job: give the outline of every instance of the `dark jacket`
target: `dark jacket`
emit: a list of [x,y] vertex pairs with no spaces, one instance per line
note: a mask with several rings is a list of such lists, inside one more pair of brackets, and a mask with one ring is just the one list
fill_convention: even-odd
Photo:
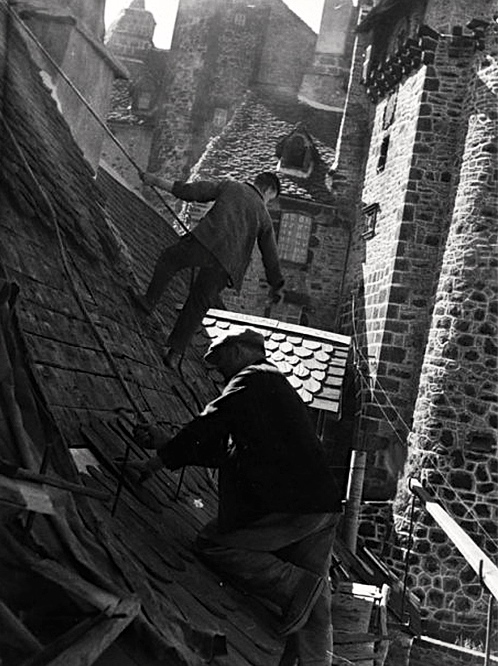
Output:
[[158,452],[168,468],[176,469],[184,465],[196,465],[219,468],[219,528],[223,531],[234,529],[272,512],[299,513],[317,513],[336,512],[341,510],[339,490],[327,466],[322,445],[316,436],[305,405],[295,390],[277,368],[266,360],[245,368],[232,378],[220,397],[208,404],[201,414],[188,424]]
[[230,277],[231,284],[236,290],[240,290],[256,241],[260,250],[268,283],[274,288],[280,288],[284,282],[280,268],[276,243],[272,222],[260,192],[252,185],[231,180],[223,180],[218,182],[200,181],[189,183],[175,181],[172,192],[176,197],[186,201],[195,201],[202,202],[215,201],[213,206],[194,228],[192,233],[218,260]]

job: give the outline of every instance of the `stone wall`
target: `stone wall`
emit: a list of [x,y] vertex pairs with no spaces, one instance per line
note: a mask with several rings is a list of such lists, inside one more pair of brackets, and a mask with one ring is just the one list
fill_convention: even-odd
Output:
[[263,28],[265,36],[256,76],[255,83],[270,87],[273,91],[280,90],[297,93],[300,87],[305,70],[312,63],[316,39],[316,34],[280,0],[271,4],[271,9],[267,23]]
[[[406,453],[406,442],[418,389],[418,382],[432,309],[434,288],[438,278],[439,259],[450,222],[454,165],[459,159],[457,132],[463,94],[469,79],[468,63],[475,43],[464,40],[444,40],[437,47],[437,35],[433,32],[431,37],[423,37],[424,48],[436,51],[376,103],[370,129],[370,142],[360,202],[356,214],[344,293],[344,312],[343,325],[347,326],[346,298],[349,291],[356,295],[358,341],[362,349],[365,373],[369,375],[372,392],[365,390],[362,432],[365,445],[379,453],[372,454],[366,488],[367,496],[380,498],[379,490],[393,496],[397,475],[402,468]],[[357,114],[365,117],[364,106],[351,107],[348,102],[344,126]],[[365,210],[368,206],[376,208],[376,230],[369,229],[372,208]],[[351,179],[340,154],[338,177],[344,172]],[[356,82],[363,75],[357,65]],[[347,188],[340,181],[337,189]]]
[[[496,156],[498,141],[496,95],[498,91],[498,68],[495,57],[498,49],[498,36],[496,27],[490,32],[483,50],[477,50],[473,60],[466,94],[462,99],[459,133],[461,152],[458,169],[459,178],[455,178],[451,225],[445,247],[422,371],[405,476],[401,481],[395,507],[401,532],[406,529],[409,504],[405,489],[407,476],[421,476],[426,480],[428,489],[458,522],[468,535],[492,558],[496,557],[498,522],[496,492],[498,481],[497,438],[497,297],[496,218],[498,207]],[[423,602],[428,631],[448,634],[481,635],[485,624],[487,595],[473,572],[449,540],[428,515],[421,512],[418,518],[411,569],[411,588]]]
[[334,0],[325,0],[319,35],[317,41],[313,62],[306,72],[300,88],[300,98],[308,101],[312,104],[321,105],[336,109],[342,110],[345,102],[349,79],[352,52],[354,45],[354,30],[357,20],[357,10],[352,1],[337,4]]
[[152,156],[151,169],[160,169],[165,176],[187,176],[189,169],[202,154],[210,138],[220,133],[250,85],[280,87],[287,90],[297,90],[306,66],[312,58],[316,34],[279,0],[268,3],[261,0],[250,5],[239,0],[229,3],[221,1],[207,3],[196,0],[180,0],[171,49],[171,81],[159,123],[160,127]]
[[314,216],[307,264],[303,265],[282,261],[282,269],[286,282],[284,290],[286,294],[282,302],[269,308],[267,303],[268,289],[260,253],[256,247],[239,296],[232,291],[224,292],[223,299],[226,307],[233,310],[261,316],[268,316],[292,323],[301,324],[325,330],[334,330],[344,270],[344,260],[347,253],[348,233],[346,225],[333,210],[316,205],[314,210],[306,213]]
[[[358,202],[348,210],[353,234],[342,298],[341,323],[343,332],[354,332],[365,357],[361,369],[370,382],[363,395],[363,414],[358,445],[370,448],[365,499],[395,497],[394,521],[388,508],[367,504],[361,516],[360,536],[363,543],[381,555],[385,564],[403,576],[412,496],[407,490],[408,477],[426,478],[429,490],[491,558],[497,551],[496,487],[498,482],[497,441],[497,298],[496,251],[497,183],[496,36],[482,37],[483,24],[466,24],[487,14],[488,25],[494,26],[489,2],[429,2],[417,48],[423,57],[393,85],[366,104],[359,85],[364,73],[361,55],[368,41],[362,33],[358,35],[334,181],[338,209],[347,210],[347,202]],[[451,640],[460,635],[483,638],[487,595],[452,544],[427,515],[417,509],[408,585],[422,602],[425,633]],[[353,331],[350,315],[352,294],[356,305],[356,324]],[[376,229],[369,228],[369,212],[377,210]],[[404,469],[404,473],[396,489],[397,475]],[[386,68],[384,82],[394,70]]]

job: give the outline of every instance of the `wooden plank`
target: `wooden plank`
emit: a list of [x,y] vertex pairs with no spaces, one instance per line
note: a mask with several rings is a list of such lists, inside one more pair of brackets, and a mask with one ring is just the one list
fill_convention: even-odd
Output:
[[389,642],[390,644],[389,636],[385,636],[388,630],[388,626],[387,619],[388,615],[387,611],[390,589],[388,585],[382,585],[381,600],[379,607],[379,630],[385,635],[381,637],[380,642],[376,647],[374,666],[384,666],[389,652]]
[[498,568],[491,560],[475,543],[456,522],[429,494],[417,479],[411,478],[408,483],[410,491],[419,498],[427,511],[433,518],[457,548],[494,597],[498,600]]
[[336,401],[324,400],[320,397],[315,398],[315,396],[310,404],[311,407],[336,414],[339,412],[339,403]]
[[46,649],[46,653],[50,654],[57,653],[55,657],[46,662],[43,652],[25,665],[33,666],[44,663],[48,666],[90,666],[136,617],[140,609],[140,602],[134,597],[130,598],[120,601],[113,614],[109,617],[103,612],[93,619],[86,620],[59,639]]
[[48,515],[55,515],[55,510],[52,501],[46,489],[37,484],[22,480],[16,480],[0,474],[0,503],[23,510],[27,510]]
[[[352,633],[367,636],[374,605],[380,596],[380,591],[376,586],[353,583],[340,583],[337,589],[332,596],[332,616],[334,631],[334,635],[344,636],[345,633]],[[339,644],[337,651],[340,656],[362,666],[373,666],[374,647],[375,639],[368,641],[346,642]]]
[[49,580],[62,588],[73,596],[88,603],[97,609],[112,613],[119,605],[121,600],[116,595],[105,591],[80,577],[79,575],[62,566],[55,561],[46,559],[37,561],[34,557],[31,562],[31,570],[37,573],[47,580]]
[[[44,474],[40,474],[20,468],[16,468],[13,472],[9,473],[8,477],[0,473],[0,489],[9,478],[15,483],[26,482],[33,482],[29,485],[39,484],[43,484],[55,487],[75,493],[103,500],[111,498],[107,493],[93,490],[79,484],[70,482],[59,478]],[[34,494],[30,491],[28,485],[24,490],[19,486],[22,495],[28,501],[30,498],[37,499]],[[0,471],[4,473],[6,469],[2,460],[0,458]],[[55,513],[55,511],[38,511],[41,513]],[[26,495],[22,494],[26,491]]]
[[0,599],[0,638],[2,643],[6,644],[19,649],[25,654],[31,654],[36,653],[42,650],[43,646],[38,640],[22,623],[6,605]]
[[390,638],[387,635],[377,634],[366,632],[365,633],[361,632],[339,631],[334,629],[334,637],[333,635],[334,644],[345,644],[352,643],[357,644],[366,643],[370,643]]

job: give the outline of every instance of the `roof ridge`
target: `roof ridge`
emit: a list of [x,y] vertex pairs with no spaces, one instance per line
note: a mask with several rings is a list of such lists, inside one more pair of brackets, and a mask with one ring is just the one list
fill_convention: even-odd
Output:
[[206,316],[230,321],[236,323],[238,322],[257,325],[267,328],[271,328],[279,332],[297,333],[307,337],[314,337],[329,341],[333,340],[338,343],[342,344],[349,345],[351,338],[350,336],[323,330],[281,321],[277,319],[272,319],[254,315],[248,315],[231,311],[214,309],[210,309]]

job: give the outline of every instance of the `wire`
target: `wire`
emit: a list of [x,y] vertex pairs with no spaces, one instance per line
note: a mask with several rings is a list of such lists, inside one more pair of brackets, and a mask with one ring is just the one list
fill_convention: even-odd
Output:
[[[447,489],[453,492],[457,501],[463,506],[468,514],[473,517],[482,533],[493,543],[497,542],[481,524],[481,520],[473,508],[468,506],[463,499],[459,497],[457,489],[453,488],[442,473],[438,471],[442,480],[438,487]],[[403,446],[408,452],[417,451],[438,457],[439,453],[422,449],[419,447],[407,446],[405,442],[400,435],[395,425],[389,417],[381,404],[379,403],[374,394],[373,399]],[[354,351],[366,364],[368,361],[359,348],[357,339],[354,294],[352,297],[352,318]],[[371,390],[370,383],[359,365],[357,365],[358,373],[366,388]],[[409,434],[411,430],[400,415],[395,406],[391,402],[392,407]],[[436,487],[428,483],[440,501],[444,505],[444,501],[440,498]],[[378,385],[384,394],[388,397],[384,389],[377,380]],[[452,514],[445,506],[447,513]]]
[[[450,490],[455,494],[455,498],[461,506],[463,506],[467,512],[474,520],[482,534],[493,543],[498,543],[498,540],[490,534],[482,524],[480,518],[472,507],[467,506],[462,498],[458,497],[458,492],[450,485],[446,481],[444,476],[441,472],[437,472],[444,481],[436,486],[425,479],[424,480],[427,486],[432,489],[436,500],[442,504],[446,512],[451,516],[453,512],[448,510],[445,499],[441,498],[438,491],[443,488]],[[464,519],[463,515],[460,520]]]
[[[460,497],[457,489],[451,485],[446,476],[441,470],[438,469],[433,471],[441,477],[441,481],[436,485],[430,483],[426,478],[424,481],[433,491],[437,499],[444,507],[448,514],[455,513],[448,509],[446,502],[440,495],[439,491],[443,488],[450,491],[455,495],[455,499],[475,521],[481,531],[491,542],[496,543],[497,539],[490,534],[482,525],[481,518],[478,516],[473,507],[467,505],[464,500]],[[435,456],[441,455],[433,451],[426,450],[416,446],[409,446],[409,452],[414,451]]]
[[[393,431],[397,437],[403,447],[406,448],[406,442],[399,433],[395,425],[389,417],[386,412],[384,408],[374,397],[374,401],[377,405],[381,411],[387,422],[391,427]],[[365,377],[361,371],[362,370],[358,370],[361,379],[365,384],[366,388],[370,388],[370,385]]]
[[[372,389],[367,376],[363,371],[360,364],[356,361],[355,365],[361,380],[365,383],[366,388],[371,392],[373,401],[379,408],[388,423],[396,435],[403,447],[406,448],[406,442],[399,433],[397,428],[387,414],[383,406],[375,395],[375,389],[380,388],[400,422],[405,428],[408,435],[411,430],[403,418],[378,379],[376,379],[376,386]],[[362,352],[359,346],[356,326],[355,297],[353,293],[352,298],[352,321],[354,350],[354,354],[360,357],[364,364],[368,366],[368,360]]]
[[[93,108],[58,64],[25,23],[14,10],[10,4],[7,4],[8,9],[26,33],[60,75],[63,80],[67,83],[91,114],[136,170],[141,178],[143,171],[136,161],[132,157],[118,139],[110,130],[105,122]],[[151,187],[159,199],[185,232],[190,233],[189,229],[162,195],[156,186],[151,185]]]

